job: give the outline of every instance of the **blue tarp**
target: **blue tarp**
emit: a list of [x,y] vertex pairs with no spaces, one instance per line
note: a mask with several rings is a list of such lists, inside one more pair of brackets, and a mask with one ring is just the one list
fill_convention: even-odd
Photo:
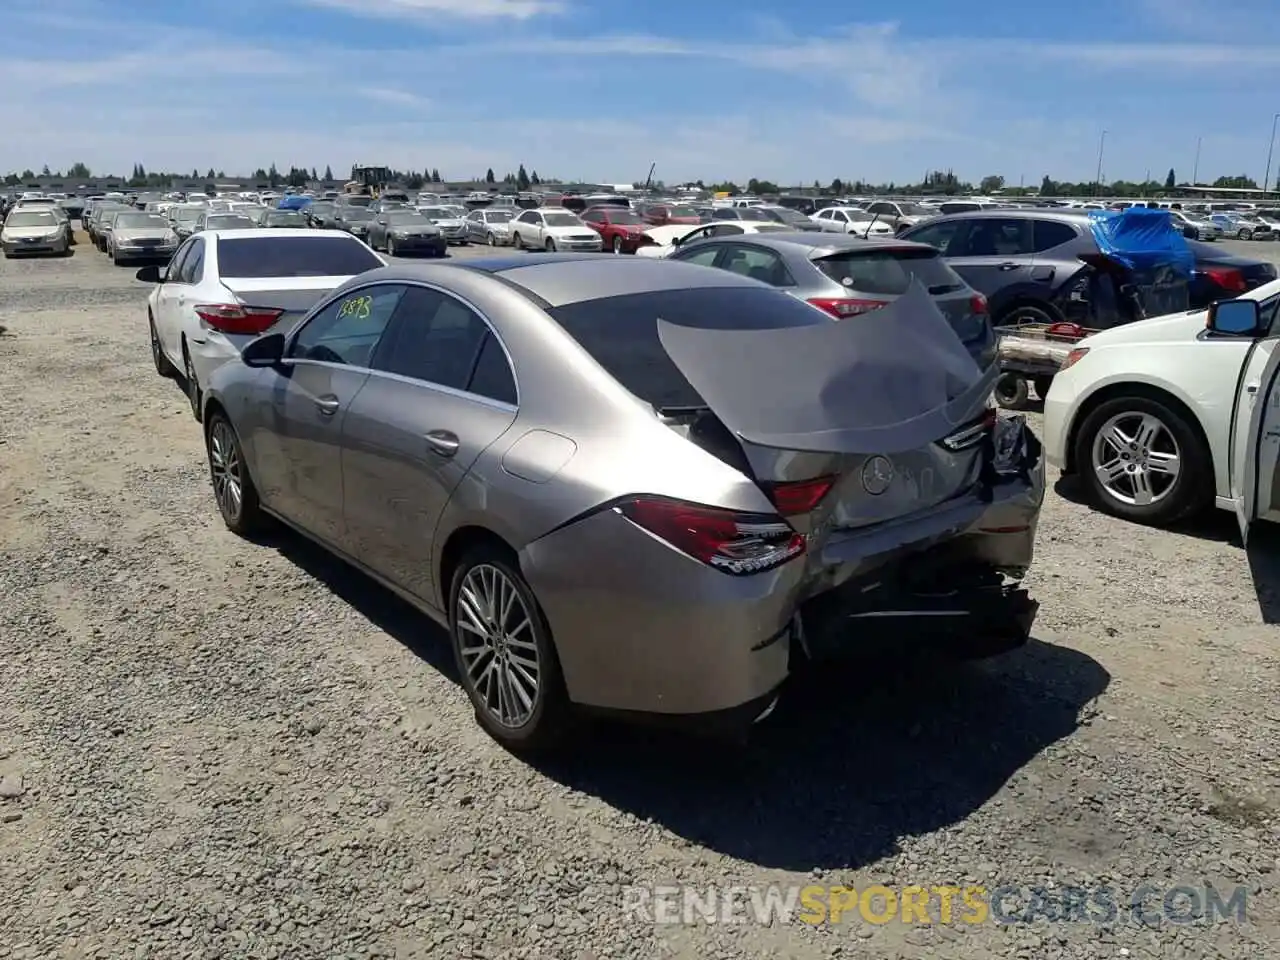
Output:
[[1190,306],[1189,285],[1196,261],[1179,227],[1174,224],[1169,211],[1140,206],[1127,209],[1122,212],[1096,211],[1090,214],[1092,232],[1101,253],[1122,264],[1131,272],[1146,316],[1164,315],[1187,310]]
[[1179,227],[1175,226],[1169,211],[1139,206],[1135,206],[1118,213],[1109,211],[1092,211],[1090,217],[1094,238],[1101,252],[1136,271],[1160,267],[1168,267],[1189,279],[1194,267],[1194,257]]
[[282,197],[278,205],[278,209],[285,210],[299,210],[304,209],[313,202],[313,198],[301,196],[286,196]]

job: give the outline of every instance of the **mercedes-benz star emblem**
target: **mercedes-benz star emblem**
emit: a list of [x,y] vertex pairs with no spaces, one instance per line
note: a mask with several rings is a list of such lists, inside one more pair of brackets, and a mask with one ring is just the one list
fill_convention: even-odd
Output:
[[866,461],[862,470],[862,483],[866,491],[872,495],[881,495],[889,489],[894,476],[894,468],[892,462],[884,456],[876,455],[871,457]]

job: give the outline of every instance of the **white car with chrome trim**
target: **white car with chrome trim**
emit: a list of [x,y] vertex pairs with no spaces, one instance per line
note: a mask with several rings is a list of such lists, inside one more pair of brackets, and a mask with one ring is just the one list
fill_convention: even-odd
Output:
[[1106,330],[1080,341],[1054,379],[1045,402],[1044,442],[1048,461],[1068,475],[1078,476],[1090,502],[1105,511],[1141,523],[1163,526],[1187,517],[1210,504],[1237,513],[1243,537],[1253,519],[1280,520],[1280,319],[1280,283],[1278,279],[1234,299],[1216,302],[1207,309],[1158,317]]

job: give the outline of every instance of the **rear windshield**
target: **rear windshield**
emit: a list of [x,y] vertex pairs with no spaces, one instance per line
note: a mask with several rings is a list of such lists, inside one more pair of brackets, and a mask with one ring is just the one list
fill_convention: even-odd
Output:
[[355,195],[347,197],[344,201],[344,205],[351,206],[368,207],[372,202],[372,197],[364,196]]
[[964,281],[934,250],[894,249],[893,250],[851,251],[819,259],[814,262],[826,276],[852,290],[870,294],[898,295],[906,293],[913,279],[917,279],[931,294],[938,295],[964,289]]
[[256,226],[255,221],[248,217],[239,215],[223,214],[225,215],[211,215],[206,218],[206,229],[230,229],[251,228]]
[[169,224],[166,219],[156,214],[142,213],[138,214],[122,213],[116,217],[115,226],[119,228],[131,229],[138,228],[154,228],[167,229]]
[[282,212],[273,212],[266,215],[267,222],[274,223],[306,223],[306,218],[300,213],[288,211]]
[[703,400],[671,361],[657,336],[658,317],[675,324],[703,329],[752,330],[810,326],[829,322],[819,311],[777,290],[744,287],[718,287],[642,293],[581,302],[548,309],[548,313],[627,390],[656,408],[704,406]]
[[325,276],[350,276],[383,266],[382,261],[359,241],[349,237],[279,236],[273,231],[260,231],[270,236],[221,240],[217,252],[219,273],[223,278],[257,279],[283,277]]

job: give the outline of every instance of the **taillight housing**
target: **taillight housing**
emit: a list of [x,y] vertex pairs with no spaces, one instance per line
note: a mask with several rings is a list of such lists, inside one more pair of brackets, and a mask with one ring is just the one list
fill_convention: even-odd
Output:
[[246,306],[238,304],[204,304],[194,307],[195,313],[209,328],[225,334],[240,335],[259,335],[271,327],[284,313],[283,309]]
[[941,440],[942,445],[951,451],[955,452],[975,446],[993,432],[998,418],[998,409],[993,405],[989,405],[984,411],[980,418]]
[[802,515],[813,511],[830,491],[836,482],[836,476],[824,476],[810,480],[779,482],[766,485],[764,490],[783,517]]
[[970,299],[970,311],[973,315],[980,316],[984,316],[988,314],[989,310],[987,298],[983,295],[979,293],[975,293]]
[[1248,288],[1243,273],[1237,269],[1221,267],[1210,267],[1204,270],[1204,274],[1216,284],[1223,289],[1231,292],[1240,293],[1246,292]]
[[866,299],[842,298],[809,298],[809,303],[825,311],[838,319],[842,319],[867,313],[886,306],[889,301]]
[[1059,368],[1059,373],[1068,369],[1089,353],[1090,348],[1086,347],[1077,347],[1070,351]]
[[689,556],[728,575],[745,576],[773,569],[804,553],[806,548],[806,539],[777,515],[745,513],[660,497],[639,496],[617,504],[614,509],[634,524]]

